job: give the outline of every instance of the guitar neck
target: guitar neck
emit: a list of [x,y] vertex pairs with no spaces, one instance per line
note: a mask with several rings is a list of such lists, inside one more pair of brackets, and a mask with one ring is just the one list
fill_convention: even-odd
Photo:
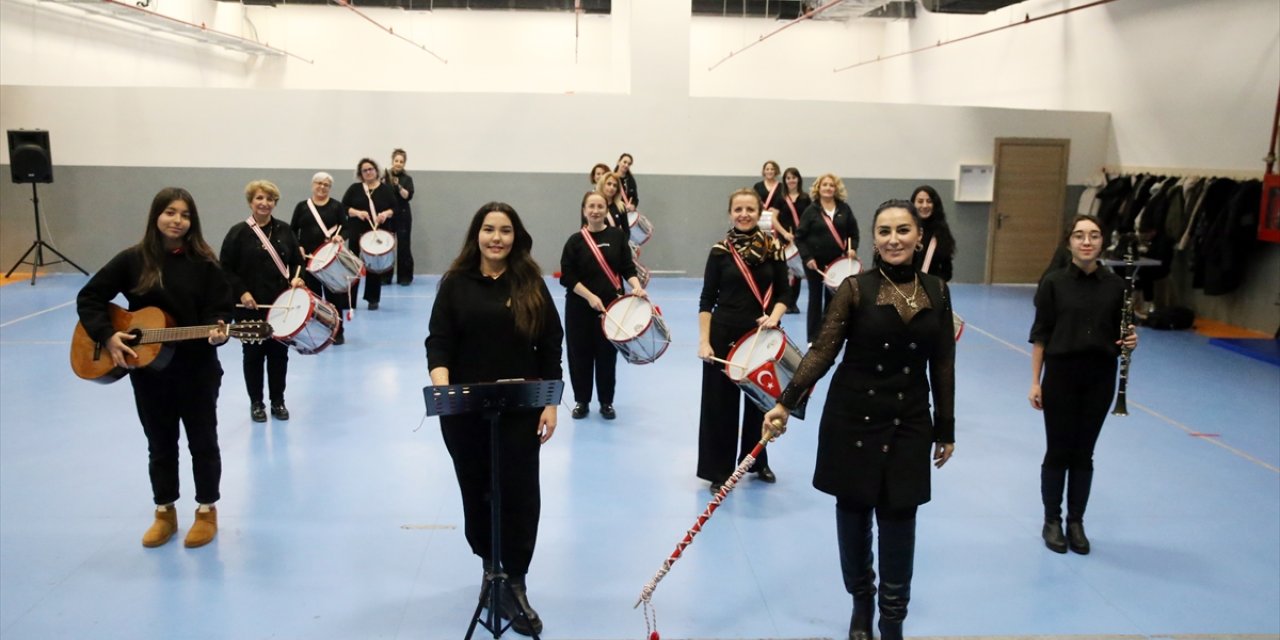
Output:
[[218,328],[217,324],[204,326],[176,327],[156,329],[143,329],[138,344],[151,344],[208,338],[210,331]]

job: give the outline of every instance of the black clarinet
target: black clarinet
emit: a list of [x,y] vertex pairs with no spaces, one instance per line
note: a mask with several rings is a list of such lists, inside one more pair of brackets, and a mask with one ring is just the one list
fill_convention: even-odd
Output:
[[[1136,260],[1135,253],[1137,242],[1136,236],[1128,242],[1124,258],[1126,272],[1125,276],[1126,284],[1120,327],[1120,334],[1122,339],[1127,337],[1130,333],[1129,327],[1133,324],[1134,312],[1134,284],[1136,273]],[[1132,350],[1126,347],[1122,347],[1120,358],[1119,377],[1114,407],[1110,414],[1118,416],[1128,416],[1126,399],[1129,370],[1132,357]]]

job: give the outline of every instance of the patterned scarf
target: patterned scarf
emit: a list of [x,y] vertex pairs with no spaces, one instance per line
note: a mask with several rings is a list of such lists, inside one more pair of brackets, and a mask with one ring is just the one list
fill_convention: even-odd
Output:
[[731,228],[725,238],[717,246],[727,253],[731,245],[749,266],[759,265],[767,259],[778,258],[781,248],[772,237],[756,227],[748,231],[740,231],[736,228]]

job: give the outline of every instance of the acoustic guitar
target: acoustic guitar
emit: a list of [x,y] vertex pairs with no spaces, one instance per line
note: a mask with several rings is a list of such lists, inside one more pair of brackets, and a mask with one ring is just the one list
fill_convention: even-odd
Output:
[[[173,317],[158,307],[147,307],[131,312],[109,302],[108,311],[114,331],[132,333],[133,338],[125,342],[139,357],[126,359],[134,369],[161,370],[169,364],[173,356],[172,342],[207,338],[211,330],[216,329],[218,325],[175,327]],[[129,373],[130,369],[115,366],[104,344],[95,342],[78,321],[72,336],[70,358],[72,370],[80,378],[104,384],[113,383]],[[249,321],[226,325],[229,336],[250,343],[260,343],[272,337],[272,328],[265,321]]]

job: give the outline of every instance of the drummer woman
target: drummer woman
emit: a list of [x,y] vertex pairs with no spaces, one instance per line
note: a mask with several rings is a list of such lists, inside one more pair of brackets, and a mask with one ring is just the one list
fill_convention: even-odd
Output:
[[621,186],[620,197],[623,201],[624,205],[623,211],[629,213],[637,210],[639,203],[638,188],[631,167],[633,163],[633,157],[628,153],[623,153],[619,158],[613,172],[619,177]]
[[803,212],[800,225],[795,234],[797,246],[807,269],[806,273],[809,289],[807,313],[807,338],[811,343],[816,339],[825,313],[831,301],[832,293],[824,285],[824,272],[832,262],[841,257],[856,259],[859,234],[857,222],[847,202],[848,194],[840,178],[832,174],[824,174],[814,182],[811,194],[812,202]]
[[[347,220],[347,208],[329,196],[334,181],[331,175],[324,171],[314,174],[311,184],[311,197],[296,204],[290,226],[298,241],[304,256],[304,262],[328,241],[346,242],[341,232]],[[304,269],[302,278],[312,292],[331,303],[339,312],[349,308],[348,293],[330,291],[314,276]],[[332,344],[339,345],[344,344],[344,328],[341,324]]]
[[937,191],[931,186],[923,185],[916,188],[912,193],[911,200],[918,212],[921,220],[923,234],[921,244],[923,248],[917,255],[914,262],[919,270],[939,277],[948,282],[952,279],[953,259],[956,247],[955,241],[947,221],[943,203]]
[[[1138,339],[1132,325],[1123,341],[1120,333],[1125,287],[1123,279],[1098,265],[1105,237],[1096,218],[1077,214],[1068,228],[1065,242],[1071,254],[1071,264],[1044,275],[1035,296],[1036,315],[1030,334],[1032,348],[1032,383],[1028,398],[1032,408],[1043,411],[1047,446],[1041,469],[1041,488],[1045,517],[1042,536],[1047,547],[1054,552],[1088,554],[1091,547],[1082,524],[1092,485],[1094,449],[1115,392],[1117,360],[1121,347],[1136,348]],[[1067,501],[1067,521],[1065,537],[1062,525],[1062,504],[1064,487]]]
[[119,253],[90,279],[76,298],[79,319],[92,340],[105,346],[106,354],[116,366],[128,367],[125,358],[138,356],[126,343],[134,337],[113,327],[107,304],[123,293],[132,312],[145,307],[158,307],[170,315],[178,326],[219,325],[220,329],[210,331],[207,342],[187,341],[174,343],[173,358],[163,372],[135,368],[130,375],[138,415],[148,442],[150,479],[155,507],[154,521],[141,540],[144,547],[158,547],[168,542],[179,528],[174,504],[179,497],[179,450],[180,422],[185,427],[195,484],[196,516],[183,544],[192,548],[209,543],[218,531],[215,504],[220,498],[221,459],[217,436],[217,400],[223,372],[213,346],[226,342],[225,321],[231,317],[232,295],[215,255],[203,238],[195,201],[184,188],[166,188],[157,193],[151,205],[143,238],[138,244]]
[[875,267],[843,281],[835,295],[820,332],[776,406],[764,416],[768,424],[785,423],[802,395],[828,371],[843,346],[846,353],[830,385],[819,428],[814,487],[836,497],[836,520],[840,560],[845,587],[854,599],[849,638],[871,639],[876,592],[872,550],[872,512],[879,528],[879,629],[882,640],[902,639],[913,571],[917,506],[930,501],[930,458],[941,469],[954,451],[954,364],[955,346],[949,290],[941,279],[916,271],[912,261],[922,233],[913,205],[900,199],[880,204],[873,219]]
[[[505,379],[561,380],[562,330],[559,315],[531,252],[532,239],[512,206],[494,201],[481,207],[473,217],[460,252],[440,282],[430,321],[430,333],[425,342],[432,385],[489,382]],[[500,429],[502,561],[516,595],[516,603],[504,600],[501,613],[518,633],[542,632],[542,622],[527,600],[525,578],[534,552],[540,512],[539,448],[552,437],[558,421],[556,404],[540,409],[504,412]],[[466,538],[474,553],[482,558],[486,571],[490,570],[489,430],[478,413],[440,417],[444,442],[452,458],[463,500]],[[525,609],[533,625],[516,616],[516,605]]]
[[[291,287],[306,287],[299,275],[303,268],[303,257],[296,238],[288,224],[271,216],[281,195],[275,184],[265,180],[254,180],[245,187],[245,195],[250,207],[251,217],[232,226],[222,244],[220,258],[239,308],[236,314],[238,320],[265,320],[268,312],[259,305],[268,305]],[[276,340],[268,340],[259,344],[243,343],[243,372],[246,387],[251,403],[251,419],[256,422],[266,422],[267,416],[263,402],[263,369],[265,363],[272,416],[279,420],[289,420],[289,413],[284,402],[288,361],[288,346]]]
[[[785,210],[784,200],[785,196],[785,190],[779,179],[781,171],[779,164],[772,160],[767,160],[762,167],[762,180],[757,182],[753,188],[762,201],[762,213],[771,211],[775,224],[774,229],[777,230],[777,221],[780,213]],[[780,234],[784,245],[789,243],[790,233],[784,235]]]
[[605,172],[597,183],[595,190],[603,195],[606,200],[608,215],[607,224],[621,229],[629,234],[629,222],[626,205],[623,199],[621,187],[622,182],[620,177],[615,172]]
[[[739,463],[761,438],[757,426],[763,413],[724,372],[724,366],[712,359],[727,360],[733,344],[753,329],[776,329],[786,308],[779,299],[785,296],[787,288],[786,268],[776,240],[759,229],[760,199],[753,189],[741,189],[730,195],[728,217],[732,226],[725,237],[713,246],[707,260],[699,306],[699,338],[698,357],[703,360],[697,476],[710,482],[712,492],[717,493]],[[752,469],[763,482],[776,482],[765,453],[758,458]],[[743,405],[741,423],[739,418],[739,403]]]
[[[347,209],[346,235],[351,251],[357,254],[361,252],[359,244],[361,236],[393,218],[396,194],[391,186],[382,182],[377,163],[366,157],[357,164],[357,181],[349,186],[343,196],[342,203]],[[371,274],[364,278],[366,287],[364,298],[368,303],[369,310],[378,310],[382,285],[382,274]],[[359,283],[353,283],[351,298],[355,298],[359,291]]]
[[[603,163],[596,163],[592,168],[589,177],[591,190],[596,190],[598,182],[602,176],[610,171],[609,167]],[[587,219],[584,214],[580,219],[580,227],[587,226]],[[612,225],[612,220],[606,223]]]
[[[801,216],[811,203],[810,197],[804,190],[802,177],[797,168],[790,167],[785,170],[783,180],[785,187],[784,206],[775,226],[778,230],[778,235],[784,239],[784,245],[794,245],[794,232],[800,226]],[[785,300],[788,306],[788,314],[800,313],[797,304],[802,279],[794,275],[789,275],[790,292]]]
[[584,194],[581,210],[588,223],[581,231],[570,236],[562,250],[560,283],[566,288],[565,327],[569,368],[575,401],[572,417],[579,420],[588,414],[593,392],[593,373],[599,391],[600,415],[609,421],[617,418],[613,403],[615,395],[617,350],[605,336],[600,318],[607,306],[623,293],[621,284],[624,280],[630,284],[633,296],[648,297],[637,277],[627,237],[619,228],[606,226],[607,205],[601,193],[592,191]]

